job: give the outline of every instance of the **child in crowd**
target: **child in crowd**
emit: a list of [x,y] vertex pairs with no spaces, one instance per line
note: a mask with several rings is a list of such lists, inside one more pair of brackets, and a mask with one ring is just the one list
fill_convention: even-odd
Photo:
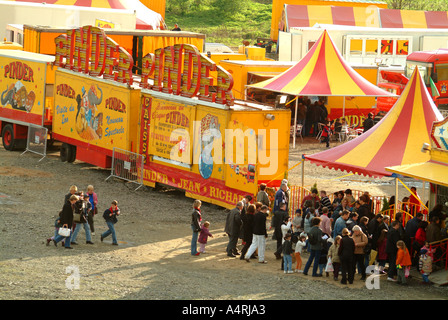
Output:
[[322,144],[324,142],[326,143],[326,147],[329,148],[330,137],[331,135],[330,122],[329,122],[325,124],[322,129],[321,140]]
[[293,251],[292,246],[291,238],[291,234],[287,233],[284,238],[284,241],[282,245],[282,250],[284,265],[284,273],[293,273],[292,268],[292,257],[291,255]]
[[205,253],[205,247],[207,243],[208,237],[212,237],[213,239],[213,236],[209,231],[210,222],[206,221],[205,221],[202,227],[198,238],[199,248],[199,252],[201,253]]
[[301,270],[302,266],[302,261],[301,256],[303,247],[307,246],[306,245],[306,236],[305,234],[301,234],[299,237],[298,241],[296,244],[295,248],[295,252],[296,262],[297,262],[295,272],[301,273],[304,270]]
[[[327,264],[327,256],[329,248],[331,245],[331,243],[327,241],[329,239],[328,235],[324,234],[322,238],[322,247],[321,254],[319,260],[319,274],[323,276],[323,272]],[[329,275],[329,274],[327,271],[326,274],[327,278]]]
[[330,247],[328,251],[327,258],[331,258],[334,270],[333,273],[334,280],[337,281],[338,279],[339,272],[341,263],[340,260],[338,253],[339,248],[341,239],[342,238],[341,236],[337,236],[334,241],[334,242]]
[[383,274],[385,273],[384,268],[385,270],[385,265],[387,261],[386,244],[387,246],[387,229],[382,229],[379,237],[377,243],[377,253],[378,251],[377,258],[379,270],[380,273]]
[[412,263],[411,262],[411,258],[408,250],[404,242],[405,241],[399,240],[397,243],[397,248],[398,248],[396,261],[397,271],[397,283],[400,284],[406,285],[406,279],[410,268]]
[[432,266],[433,260],[429,254],[428,256],[428,250],[426,249],[421,249],[420,253],[419,264],[419,268],[421,275],[422,273],[423,284],[430,284],[429,278],[428,277],[430,273],[431,275],[432,270]]

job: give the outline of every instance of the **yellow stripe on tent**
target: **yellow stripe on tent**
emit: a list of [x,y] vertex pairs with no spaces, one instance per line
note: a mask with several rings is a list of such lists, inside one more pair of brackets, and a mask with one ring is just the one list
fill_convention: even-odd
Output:
[[315,25],[316,23],[323,24],[333,24],[333,20],[331,7],[329,6],[307,6],[308,12],[309,22],[309,26],[311,27]]
[[400,10],[401,15],[402,19],[403,28],[427,28],[426,18],[425,13],[424,11],[402,10]]
[[328,35],[325,40],[326,41],[325,60],[326,61],[327,77],[331,92],[345,92],[351,96],[363,95],[364,93],[345,70],[342,63],[339,59],[332,45],[331,40]]

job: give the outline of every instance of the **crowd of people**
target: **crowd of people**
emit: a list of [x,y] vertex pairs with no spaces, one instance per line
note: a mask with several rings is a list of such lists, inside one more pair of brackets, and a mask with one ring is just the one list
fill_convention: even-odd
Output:
[[[54,224],[55,228],[54,235],[46,240],[46,245],[49,246],[51,242],[56,246],[61,241],[66,249],[73,249],[72,245],[78,245],[77,238],[78,234],[82,226],[84,230],[86,238],[86,244],[93,245],[92,238],[95,234],[94,220],[94,216],[98,214],[98,197],[92,185],[87,186],[86,191],[78,191],[77,185],[71,185],[69,192],[64,198],[64,204],[56,219]],[[102,243],[105,238],[112,234],[112,245],[118,245],[115,228],[115,225],[118,221],[117,217],[120,213],[117,200],[113,200],[109,208],[104,211],[103,217],[107,225],[108,229],[99,236]]]
[[[433,260],[440,257],[440,252],[431,248],[428,243],[448,238],[443,206],[437,205],[426,215],[419,211],[423,206],[414,206],[413,218],[403,222],[404,216],[401,210],[392,217],[381,213],[375,213],[372,201],[367,191],[356,200],[350,189],[335,192],[332,201],[325,192],[312,188],[310,195],[306,196],[293,216],[289,214],[289,198],[287,182],[285,179],[274,197],[273,214],[269,213],[271,204],[266,192],[266,187],[263,183],[255,199],[249,195],[237,203],[235,208],[228,212],[224,230],[229,238],[226,250],[227,256],[232,257],[240,256],[240,260],[258,259],[259,263],[267,264],[265,249],[269,229],[273,230],[273,239],[276,243],[275,258],[281,261],[281,269],[285,273],[301,273],[308,276],[311,268],[311,277],[333,276],[333,280],[352,285],[357,271],[362,281],[366,279],[367,266],[374,265],[378,273],[387,275],[387,280],[406,285],[411,266],[416,267],[422,275],[423,283],[429,283],[428,276],[432,271]],[[199,233],[211,236],[205,225],[201,227],[200,202],[198,207],[194,208],[192,219],[193,236],[191,255],[198,255],[196,244]],[[417,191],[414,187],[410,195],[418,198]],[[310,254],[306,261],[302,260],[303,252]],[[237,249],[239,239],[243,245],[240,253]],[[270,217],[270,228],[266,227]]]

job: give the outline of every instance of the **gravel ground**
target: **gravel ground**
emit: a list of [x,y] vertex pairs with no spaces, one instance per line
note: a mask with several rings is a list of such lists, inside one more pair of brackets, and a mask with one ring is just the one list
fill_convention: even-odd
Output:
[[[223,231],[226,210],[213,205],[203,204],[203,218],[211,222],[210,230],[214,235],[207,246],[208,253],[193,258],[189,253],[189,243],[191,238],[190,219],[192,199],[186,198],[182,192],[174,190],[144,188],[134,191],[136,185],[112,178],[105,181],[110,172],[78,161],[71,164],[60,162],[56,149],[40,162],[40,157],[31,153],[9,152],[0,147],[0,299],[29,300],[108,300],[112,299],[129,300],[215,300],[254,299],[285,300],[320,299],[397,300],[448,299],[448,288],[419,285],[420,279],[410,279],[410,286],[404,287],[387,281],[381,276],[379,289],[368,290],[357,274],[353,286],[343,286],[329,278],[313,278],[297,274],[284,274],[280,269],[280,262],[273,256],[275,241],[268,239],[266,256],[268,264],[249,263],[225,255],[227,239]],[[94,245],[85,244],[83,230],[79,233],[77,246],[72,250],[67,250],[62,247],[46,246],[46,239],[54,234],[53,223],[63,203],[63,198],[73,183],[83,190],[91,183],[98,194],[100,211],[104,211],[113,199],[117,199],[122,213],[116,226],[119,246],[112,246],[110,237],[100,242],[100,233],[107,229],[101,216],[95,217],[96,234],[93,238]],[[328,180],[345,174],[306,164],[306,184],[317,182],[320,187],[332,192],[349,185],[356,189],[371,190],[371,194],[390,193],[394,188],[389,181],[382,182],[356,176],[347,177],[343,180]],[[311,139],[291,151],[290,164],[294,163],[302,153],[313,153],[322,148]],[[300,183],[301,168],[290,171],[289,182]],[[75,274],[79,274],[79,282],[70,281]]]

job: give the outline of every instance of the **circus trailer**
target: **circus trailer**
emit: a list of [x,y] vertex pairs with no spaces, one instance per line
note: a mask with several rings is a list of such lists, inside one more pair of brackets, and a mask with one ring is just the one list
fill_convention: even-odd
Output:
[[53,135],[55,140],[62,142],[60,156],[62,161],[72,162],[76,159],[105,168],[111,167],[113,150],[114,147],[129,151],[135,151],[137,147],[139,101],[140,89],[132,74],[133,60],[129,53],[104,33],[103,29],[96,27],[86,26],[81,28],[73,29],[55,39],[55,65],[59,67],[55,75],[54,96]]
[[[233,78],[230,73],[199,52],[192,46],[176,46],[163,48],[165,59],[155,59],[153,63],[145,64],[145,69],[155,73],[153,85],[143,77],[140,117],[139,147],[138,152],[144,156],[144,184],[153,187],[157,184],[168,185],[185,191],[187,196],[228,208],[234,207],[236,202],[248,194],[255,195],[259,184],[264,182],[271,186],[279,186],[288,169],[290,111],[234,99],[232,92]],[[213,87],[213,80],[210,76],[210,70],[218,71],[217,87]],[[156,50],[156,57],[162,53]],[[179,60],[182,52],[183,59]]]
[[53,66],[54,58],[55,57],[18,50],[0,49],[0,124],[3,146],[7,150],[16,150],[25,149],[27,140],[29,125],[45,127],[51,132],[53,101],[53,91],[55,71],[57,68]]
[[290,111],[239,101],[228,107],[215,103],[184,97],[172,96],[154,91],[142,89],[141,125],[139,152],[145,156],[144,167],[144,184],[154,187],[158,183],[185,190],[187,196],[232,209],[238,201],[248,194],[253,196],[257,193],[259,184],[265,182],[272,186],[279,186],[288,168],[289,134]]
[[60,153],[61,160],[71,162],[77,159],[100,167],[107,168],[111,167],[113,150],[114,147],[135,152],[137,147],[138,121],[138,111],[140,91],[138,87],[96,77],[61,68],[56,71],[54,93],[55,106],[53,120],[53,135],[56,140],[62,142]]

